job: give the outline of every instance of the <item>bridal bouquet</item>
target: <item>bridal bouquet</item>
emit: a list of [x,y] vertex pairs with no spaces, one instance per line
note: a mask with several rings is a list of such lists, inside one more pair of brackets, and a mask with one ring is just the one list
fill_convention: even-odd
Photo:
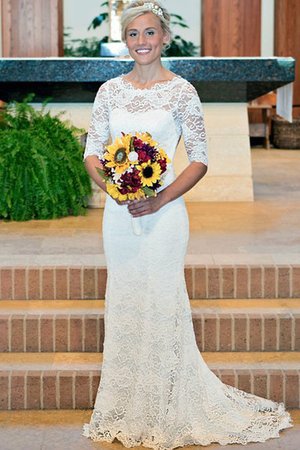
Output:
[[[104,169],[97,169],[99,173],[106,183],[107,193],[115,199],[122,201],[139,199],[147,197],[156,196],[158,188],[163,185],[163,175],[167,169],[167,164],[171,162],[164,150],[154,141],[149,133],[145,132],[144,133],[126,134],[122,133],[122,137],[117,137],[111,145],[106,146],[106,151],[100,161]],[[140,234],[138,225],[133,227],[136,234]],[[138,220],[132,223],[138,224]]]

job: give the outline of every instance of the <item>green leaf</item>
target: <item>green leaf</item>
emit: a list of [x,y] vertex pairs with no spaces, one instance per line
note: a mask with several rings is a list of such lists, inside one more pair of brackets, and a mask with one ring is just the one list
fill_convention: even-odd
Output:
[[145,187],[142,187],[143,192],[145,193],[146,197],[153,197],[157,194],[154,191],[147,186],[143,186]]
[[96,169],[99,174],[104,180],[106,182],[110,180],[110,179],[109,175],[108,177],[104,170],[98,167],[96,167]]
[[130,152],[133,151],[135,151],[134,144],[133,145],[134,141],[134,137],[131,137],[130,142]]
[[184,28],[189,28],[189,26],[182,22],[172,22],[172,25],[176,26],[177,25],[178,25]]
[[100,14],[94,18],[88,28],[89,31],[92,27],[94,29],[100,26],[103,22],[108,20],[109,16],[109,14],[107,13],[102,13]]

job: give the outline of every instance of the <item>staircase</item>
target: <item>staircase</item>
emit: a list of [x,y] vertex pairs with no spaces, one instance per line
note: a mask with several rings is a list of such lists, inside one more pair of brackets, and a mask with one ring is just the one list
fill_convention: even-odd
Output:
[[[45,267],[26,266],[22,267],[1,267],[0,275],[0,410],[40,409],[81,409],[92,408],[100,379],[104,333],[104,297],[106,278],[106,267],[69,267],[49,266]],[[238,265],[208,266],[195,264],[186,266],[185,273],[191,304],[195,334],[198,346],[207,364],[222,381],[251,393],[285,403],[288,408],[300,408],[300,360],[300,265]]]

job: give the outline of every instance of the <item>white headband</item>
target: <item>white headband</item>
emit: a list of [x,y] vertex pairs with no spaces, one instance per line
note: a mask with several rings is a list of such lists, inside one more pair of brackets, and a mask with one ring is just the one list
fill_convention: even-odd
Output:
[[145,5],[144,6],[153,13],[157,15],[158,16],[163,17],[163,12],[161,8],[157,5],[151,2],[147,2],[143,4]]

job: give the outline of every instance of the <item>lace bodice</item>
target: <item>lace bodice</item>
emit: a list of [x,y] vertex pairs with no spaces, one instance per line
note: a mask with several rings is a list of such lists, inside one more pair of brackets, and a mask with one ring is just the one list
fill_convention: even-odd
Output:
[[147,131],[151,134],[172,160],[181,135],[184,140],[186,151],[190,162],[194,161],[201,162],[207,165],[207,145],[204,125],[202,105],[195,89],[188,81],[179,76],[175,76],[172,80],[157,83],[149,89],[136,88],[121,75],[104,83],[99,89],[95,99],[84,158],[90,155],[96,155],[100,158],[110,137],[113,140],[122,133],[131,133]]

